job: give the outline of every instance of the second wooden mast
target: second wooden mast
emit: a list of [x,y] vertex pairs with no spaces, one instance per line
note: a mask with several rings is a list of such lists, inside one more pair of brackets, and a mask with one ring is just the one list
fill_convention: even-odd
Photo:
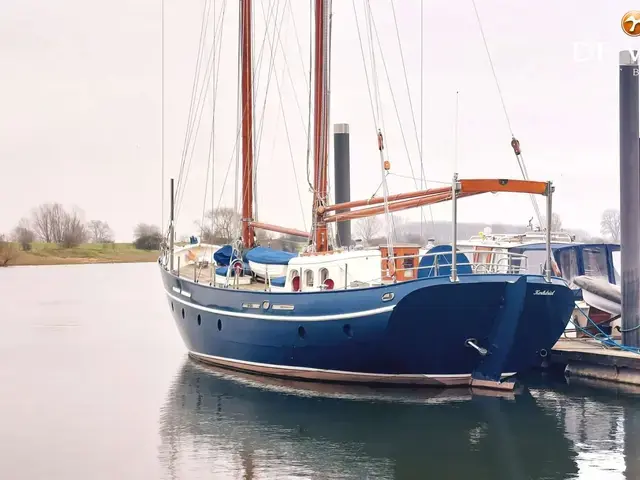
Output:
[[328,121],[329,99],[328,91],[329,81],[329,46],[330,0],[315,0],[315,29],[314,94],[314,127],[313,131],[314,147],[313,193],[314,197],[312,217],[313,222],[312,239],[316,252],[326,252],[329,248],[327,225],[324,219],[323,211],[327,201],[328,159]]
[[240,4],[241,68],[241,96],[242,134],[242,186],[241,190],[242,198],[242,242],[244,248],[251,248],[254,244],[253,209],[253,90],[252,77],[253,73],[252,56],[252,25],[251,0],[241,0]]

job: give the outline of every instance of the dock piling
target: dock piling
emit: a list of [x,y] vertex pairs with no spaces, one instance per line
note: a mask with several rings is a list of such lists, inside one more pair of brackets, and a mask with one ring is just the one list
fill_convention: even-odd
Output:
[[622,307],[622,342],[626,345],[640,348],[640,177],[640,165],[639,138],[640,134],[639,87],[639,72],[637,52],[626,50],[619,53],[619,88],[620,152],[620,206],[621,228],[621,271]]

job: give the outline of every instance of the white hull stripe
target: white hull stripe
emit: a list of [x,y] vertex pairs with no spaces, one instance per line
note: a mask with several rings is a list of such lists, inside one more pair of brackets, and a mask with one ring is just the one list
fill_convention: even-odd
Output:
[[[233,364],[237,365],[238,367],[243,366],[248,370],[257,370],[272,369],[290,371],[292,374],[296,372],[301,372],[331,375],[329,376],[338,377],[342,376],[347,377],[358,378],[362,381],[367,381],[367,379],[378,380],[399,381],[403,380],[410,381],[414,381],[424,379],[441,380],[463,380],[467,382],[471,382],[471,374],[384,374],[335,370],[319,369],[307,367],[298,367],[282,365],[267,364],[255,362],[239,360],[188,351],[191,356],[208,362],[228,365]],[[503,378],[514,376],[515,372],[501,374]]]
[[207,307],[195,304],[184,299],[175,296],[167,292],[167,296],[176,301],[183,304],[199,310],[219,315],[224,315],[232,317],[257,319],[268,320],[291,321],[320,321],[341,320],[357,318],[389,312],[393,310],[396,305],[388,305],[374,309],[337,314],[325,315],[304,316],[282,315],[271,315],[246,312],[237,312]]

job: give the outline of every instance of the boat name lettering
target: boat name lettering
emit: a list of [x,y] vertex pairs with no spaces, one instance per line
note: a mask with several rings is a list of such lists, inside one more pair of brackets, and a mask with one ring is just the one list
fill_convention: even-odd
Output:
[[283,304],[275,305],[275,303],[272,307],[273,310],[283,310],[290,311],[294,310],[294,305]]
[[191,298],[191,293],[184,290],[182,290],[180,291],[181,295],[182,295],[188,298]]
[[242,306],[244,308],[255,309],[259,309],[261,305],[258,303],[243,303]]
[[176,287],[172,287],[172,290],[177,293],[180,293],[181,289],[180,291],[180,288]]
[[555,294],[555,290],[535,290],[533,294],[534,295],[538,295],[551,296]]

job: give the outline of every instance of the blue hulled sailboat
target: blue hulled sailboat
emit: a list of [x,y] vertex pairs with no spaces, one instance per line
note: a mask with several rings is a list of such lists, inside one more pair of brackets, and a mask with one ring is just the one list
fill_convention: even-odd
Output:
[[[474,385],[513,389],[513,382],[504,379],[536,365],[562,334],[575,302],[565,280],[552,276],[550,238],[546,238],[547,263],[543,274],[526,274],[526,256],[509,253],[491,272],[479,267],[456,245],[457,203],[461,198],[491,192],[505,192],[539,195],[547,198],[547,219],[551,219],[552,182],[499,179],[454,179],[449,186],[390,195],[384,178],[389,167],[381,132],[378,137],[384,196],[330,205],[328,194],[328,113],[330,0],[315,0],[313,127],[313,223],[311,233],[254,221],[253,209],[253,149],[251,0],[240,1],[240,13],[242,84],[242,201],[241,240],[218,251],[207,279],[196,264],[176,266],[173,253],[174,225],[172,213],[166,250],[158,262],[171,313],[191,357],[203,362],[259,374],[323,381],[423,385]],[[425,252],[415,245],[394,245],[390,234],[386,245],[376,248],[341,249],[334,246],[328,226],[335,223],[444,202],[452,202],[453,243]],[[308,248],[296,255],[256,245],[256,228],[308,238]]]

